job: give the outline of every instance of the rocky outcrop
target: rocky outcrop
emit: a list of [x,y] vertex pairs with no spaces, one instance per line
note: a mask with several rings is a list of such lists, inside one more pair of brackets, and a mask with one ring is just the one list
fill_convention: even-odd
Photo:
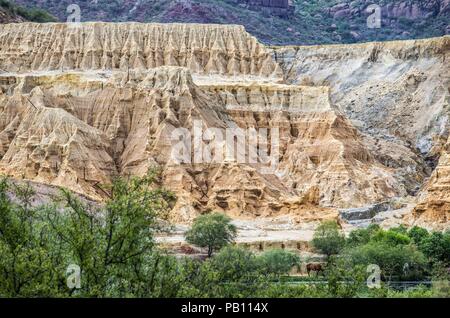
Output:
[[448,91],[450,75],[447,65],[450,49],[450,36],[432,39],[412,41],[387,42],[347,45],[279,48],[274,51],[275,58],[283,68],[288,82],[306,85],[329,85],[331,92],[331,102],[339,108],[365,136],[365,143],[383,164],[396,170],[399,180],[403,182],[408,193],[415,195],[427,176],[435,168],[423,159],[428,157],[434,145],[448,130]]
[[251,82],[249,83],[219,83],[203,84],[202,87],[217,95],[229,111],[243,111],[267,113],[280,111],[299,114],[304,113],[328,111],[332,109],[329,98],[329,91],[328,87],[311,87],[273,83],[259,83]]
[[[0,67],[6,68],[0,76],[0,172],[10,176],[66,187],[100,201],[106,196],[103,186],[116,176],[143,175],[150,169],[159,168],[162,184],[176,193],[178,199],[172,213],[174,222],[188,222],[201,212],[221,211],[238,218],[272,217],[290,215],[302,222],[338,217],[337,208],[364,208],[395,197],[408,198],[417,194],[440,158],[439,164],[421,198],[414,215],[421,219],[435,221],[446,215],[448,193],[440,169],[445,172],[448,132],[448,70],[445,66],[449,49],[449,37],[412,42],[374,43],[350,46],[266,48],[238,26],[82,23],[76,33],[67,25],[55,24],[47,25],[25,24],[0,30],[0,52]],[[174,149],[185,151],[182,162],[174,154]],[[249,145],[255,139],[259,142],[253,151]],[[201,140],[201,149],[194,147]],[[278,148],[272,145],[278,139]]]
[[[389,19],[421,19],[429,17],[433,17],[446,14],[450,8],[450,2],[447,0],[426,0],[424,1],[393,1],[379,4],[381,11],[381,16],[384,23],[389,23]],[[329,8],[325,11],[335,19],[358,17],[372,13],[371,11],[367,12],[366,8],[374,3],[363,1],[359,1],[345,2],[345,1]]]
[[430,179],[427,183],[424,190],[419,197],[419,202],[413,212],[414,221],[418,224],[436,228],[445,228],[450,222],[450,138],[444,147],[443,147],[438,166],[437,166]]
[[[92,197],[97,195],[96,184],[109,184],[116,173],[114,163],[107,150],[109,145],[104,136],[94,129],[75,120],[70,116],[57,109],[45,109],[37,114],[28,114],[19,128],[15,139],[2,160],[2,166],[5,167],[4,172],[10,176],[67,187],[75,191]],[[55,126],[55,121],[62,123]],[[40,121],[40,125],[35,125]]]
[[[292,88],[290,93],[291,109],[288,103],[284,111],[280,112],[273,111],[277,109],[274,104],[264,105],[255,101],[255,107],[250,107],[245,104],[236,107],[236,99],[231,99],[231,115],[240,127],[272,128],[280,127],[280,158],[279,177],[287,185],[299,193],[304,193],[311,187],[316,187],[320,189],[320,203],[325,206],[349,207],[363,205],[368,202],[372,202],[397,195],[404,195],[404,190],[392,176],[392,171],[381,165],[364,145],[358,132],[344,116],[331,106],[328,95],[328,89],[317,87]],[[251,96],[257,96],[263,100],[270,100],[261,90],[259,94],[251,95],[243,100],[252,101]],[[295,95],[297,90],[302,91],[302,95]],[[238,96],[238,89],[234,90]],[[279,107],[283,104],[275,104]]]
[[147,69],[162,66],[178,66],[187,67],[196,73],[256,76],[279,76],[280,72],[266,48],[246,32],[243,26],[183,24],[94,23],[41,24],[24,23],[3,25],[0,31],[0,70],[16,72],[60,70],[108,70]]
[[[164,184],[178,194],[175,219],[182,222],[191,219],[200,211],[217,210],[241,217],[268,216],[302,212],[306,206],[311,210],[321,209],[319,205],[332,207],[362,204],[400,194],[389,169],[382,167],[362,144],[358,134],[348,121],[330,105],[328,88],[320,87],[304,87],[262,83],[240,84],[195,85],[189,69],[176,67],[163,67],[144,72],[118,73],[107,80],[90,80],[90,75],[75,74],[32,76],[19,76],[13,80],[5,80],[4,89],[11,93],[2,95],[0,109],[3,120],[1,138],[4,155],[0,163],[1,171],[12,176],[64,186],[99,199],[103,196],[101,185],[107,183],[116,175],[142,175],[152,167],[162,167]],[[173,131],[178,128],[192,129],[196,120],[201,121],[204,128],[218,128],[225,136],[227,128],[280,129],[280,163],[272,173],[262,173],[258,163],[231,161],[179,165],[171,156]]]
[[[3,173],[18,178],[67,187],[77,192],[96,197],[95,184],[109,184],[111,180],[117,173],[114,162],[110,155],[110,144],[105,134],[98,130],[88,125],[61,108],[46,107],[35,95],[41,93],[38,87],[32,93],[27,107],[16,113],[14,127],[10,125],[1,132],[2,148],[7,150],[2,157],[1,164]],[[13,133],[15,137],[6,136]],[[20,124],[16,121],[20,118]]]
[[347,221],[357,221],[371,219],[375,217],[378,213],[388,211],[391,207],[388,202],[384,202],[360,208],[343,209],[338,212],[341,218]]
[[[404,185],[409,195],[417,194],[428,176],[435,168],[437,163],[436,158],[441,158],[438,166],[445,166],[446,151],[442,152],[449,132],[449,101],[450,73],[446,65],[449,58],[450,46],[450,37],[425,40],[362,44],[346,46],[295,47],[278,49],[273,53],[285,72],[287,80],[292,83],[301,83],[309,85],[331,85],[331,100],[350,118],[352,122],[364,135],[364,143],[382,164],[395,170],[396,179]],[[441,227],[445,227],[448,222],[448,193],[442,185],[446,178],[436,181],[436,176],[440,174],[436,168],[423,194],[413,214],[424,224],[436,222]]]

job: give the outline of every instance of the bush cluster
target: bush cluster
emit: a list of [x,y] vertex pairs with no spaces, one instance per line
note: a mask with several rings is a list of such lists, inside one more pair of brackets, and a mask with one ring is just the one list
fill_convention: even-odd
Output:
[[[280,249],[270,250],[257,254],[233,244],[237,231],[228,217],[215,213],[199,216],[186,236],[188,241],[206,250],[209,257],[204,260],[187,257],[176,257],[161,249],[155,241],[155,233],[168,230],[165,220],[175,200],[175,195],[155,185],[156,174],[149,174],[146,178],[117,179],[106,191],[110,198],[102,205],[91,203],[64,189],[49,204],[36,204],[33,187],[28,184],[0,180],[0,281],[0,297],[416,297],[449,296],[448,286],[442,285],[433,289],[422,287],[402,292],[390,289],[385,283],[390,280],[423,279],[429,276],[438,282],[448,282],[448,273],[450,245],[450,233],[431,232],[417,227],[408,230],[401,227],[385,231],[376,225],[354,231],[346,238],[336,223],[327,222],[318,227],[312,243],[318,252],[327,255],[324,274],[320,277],[301,277],[289,276],[291,269],[301,265],[300,257],[294,253]],[[367,289],[367,267],[371,264],[378,264],[382,271],[383,288],[373,290]]]

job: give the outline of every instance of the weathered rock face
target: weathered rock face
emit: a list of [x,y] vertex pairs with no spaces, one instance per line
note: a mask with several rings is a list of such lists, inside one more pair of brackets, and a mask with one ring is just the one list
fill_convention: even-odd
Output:
[[[447,108],[448,69],[445,65],[449,46],[447,38],[411,42],[379,43],[349,47],[279,48],[271,52],[237,26],[83,23],[75,31],[62,24],[40,25],[32,24],[8,25],[0,31],[0,68],[8,72],[0,73],[0,172],[12,176],[66,187],[99,200],[106,197],[102,186],[116,176],[141,175],[156,167],[162,171],[162,183],[177,194],[178,199],[172,214],[175,222],[188,222],[200,213],[215,210],[240,218],[269,217],[293,213],[300,220],[337,217],[337,208],[354,208],[372,205],[390,198],[415,195],[433,169],[431,158],[441,158],[440,166],[445,166],[444,136],[448,139]],[[256,153],[268,147],[266,157],[277,158],[271,170],[263,162],[251,160],[250,139],[256,137],[259,142]],[[446,201],[448,190],[427,197],[417,208],[431,209],[430,199]],[[181,163],[174,156],[174,147],[182,143],[190,159]],[[200,153],[203,160],[196,160],[195,133],[199,122],[202,145]],[[239,137],[225,138],[230,130],[243,132],[244,148],[239,148]],[[236,147],[237,152],[231,157],[213,158]],[[274,130],[278,134],[279,148],[271,148]],[[443,211],[428,213],[438,219]],[[431,180],[427,193],[434,193]],[[266,129],[262,135],[250,135]]]
[[[194,84],[189,69],[163,66],[144,73],[118,74],[105,82],[88,81],[81,75],[72,74],[36,77],[18,77],[11,88],[13,95],[2,95],[2,149],[6,149],[0,165],[3,172],[10,175],[64,186],[100,199],[104,196],[99,185],[109,182],[114,175],[142,175],[153,166],[162,167],[165,184],[177,192],[180,199],[176,208],[182,212],[175,219],[184,221],[195,217],[196,211],[211,210],[222,210],[232,215],[246,217],[261,215],[266,216],[298,212],[309,206],[309,210],[319,209],[318,204],[330,206],[349,206],[399,194],[389,171],[384,169],[363,146],[356,131],[346,119],[330,106],[328,89],[269,84],[229,84],[198,86]],[[212,127],[224,130],[230,127],[279,129],[281,161],[273,174],[262,174],[256,165],[236,162],[179,165],[171,159],[172,142],[171,135],[175,128],[192,129],[195,120],[200,120],[206,128]]]
[[[450,53],[450,37],[413,41],[376,42],[364,44],[278,48],[274,51],[275,58],[282,67],[289,83],[313,85],[330,85],[332,93],[332,101],[352,119],[361,121],[362,128],[383,129],[395,134],[395,128],[401,130],[397,134],[413,140],[427,133],[426,126],[430,129],[437,124],[431,120],[444,111],[447,100],[445,99],[449,83],[449,71],[447,64]],[[424,114],[424,109],[432,109],[425,118],[420,119]]]
[[[176,67],[161,67],[146,72],[120,73],[104,82],[89,80],[78,74],[52,75],[37,77],[22,76],[6,83],[11,95],[3,95],[1,104],[3,124],[0,139],[5,152],[0,164],[1,171],[10,175],[64,186],[100,199],[103,194],[99,185],[107,183],[116,175],[144,175],[148,169],[156,166],[163,169],[163,178],[166,185],[180,196],[176,209],[183,212],[176,216],[176,220],[190,220],[198,211],[219,210],[241,217],[267,216],[297,212],[309,206],[309,210],[320,209],[318,205],[333,207],[358,205],[401,194],[389,170],[381,166],[363,145],[355,128],[330,105],[328,88],[320,87],[303,87],[274,84],[223,84],[199,86],[194,83],[189,70]],[[234,161],[180,165],[171,158],[172,132],[177,128],[192,129],[196,120],[201,121],[205,128],[217,128],[224,133],[228,127],[278,129],[280,138],[280,161],[274,172],[263,175],[257,165]]]
[[96,23],[64,24],[42,24],[25,23],[3,25],[0,31],[0,68],[7,71],[20,72],[43,70],[109,70],[146,69],[162,66],[180,66],[187,67],[197,73],[239,75],[275,76],[280,75],[277,65],[271,58],[266,48],[246,32],[242,26],[183,24]]
[[447,143],[443,148],[438,165],[427,183],[423,192],[419,197],[419,203],[415,208],[413,212],[413,220],[419,224],[436,228],[445,228],[450,219],[450,138]]
[[[448,92],[450,71],[447,65],[450,49],[450,37],[445,37],[426,40],[376,43],[341,46],[297,47],[275,49],[275,57],[285,71],[287,82],[311,85],[329,85],[331,89],[331,100],[367,138],[365,144],[371,147],[377,158],[386,165],[397,170],[397,174],[402,175],[409,193],[414,194],[421,185],[425,176],[430,172],[423,159],[427,157],[436,141],[448,131]],[[412,171],[416,176],[412,177],[407,171]]]
[[[382,3],[375,3],[380,6],[382,19],[384,24],[389,24],[390,19],[396,19],[400,18],[407,19],[418,19],[432,16],[433,17],[446,14],[450,8],[450,2],[447,0],[422,0],[420,1],[397,1]],[[372,2],[364,1],[353,1],[351,2],[345,2],[337,4],[326,10],[329,15],[336,19],[356,17],[367,15],[372,12],[370,10],[366,10],[369,5],[373,4]]]
[[[397,180],[403,184],[409,195],[416,195],[436,165],[442,153],[441,162],[445,162],[444,146],[449,134],[449,102],[450,70],[448,66],[450,47],[450,37],[425,40],[361,44],[345,46],[295,47],[276,49],[274,53],[276,59],[284,69],[288,82],[312,85],[329,85],[331,89],[331,100],[352,122],[364,136],[364,144],[384,166],[392,168]],[[419,205],[416,210],[429,217],[426,221],[448,222],[448,207],[440,201],[440,208],[433,208],[432,195],[428,204],[422,193]],[[449,197],[449,193],[443,190],[438,201]],[[433,176],[426,187],[432,189]]]
[[[108,183],[115,175],[144,175],[151,167],[168,163],[170,159],[171,141],[171,131],[177,127],[189,127],[193,118],[204,119],[206,123],[215,127],[219,118],[215,110],[206,103],[208,99],[194,86],[189,70],[181,68],[164,67],[155,70],[139,81],[139,85],[126,74],[120,74],[106,82],[96,81],[90,83],[81,75],[44,76],[38,79],[25,76],[19,78],[11,96],[3,95],[2,104],[2,149],[6,150],[0,165],[5,173],[65,186],[100,199],[103,194],[96,185]],[[52,171],[46,178],[39,172],[40,165]],[[74,176],[70,182],[66,175],[68,169]],[[38,164],[29,164],[35,157]],[[23,175],[29,165],[31,171]],[[74,160],[64,160],[67,157]]]
[[12,176],[71,188],[76,191],[92,195],[93,182],[110,183],[111,177],[117,174],[113,160],[110,155],[109,142],[101,132],[79,120],[61,108],[50,108],[43,106],[36,109],[28,109],[23,116],[21,123],[17,128],[15,136],[2,159],[2,167],[5,173]]
[[404,189],[392,176],[392,170],[382,166],[362,143],[360,134],[342,114],[330,105],[328,87],[300,87],[284,85],[271,85],[269,90],[265,84],[260,87],[229,85],[220,89],[219,94],[225,102],[235,122],[241,127],[258,129],[279,127],[280,133],[280,157],[279,178],[296,192],[303,193],[316,186],[320,189],[320,203],[325,206],[334,206],[347,207],[363,205],[368,202],[375,202],[387,197],[405,194]]
[[338,212],[341,218],[347,221],[357,221],[371,219],[375,217],[378,213],[390,210],[392,208],[388,202],[383,202],[372,205],[360,208],[343,209]]

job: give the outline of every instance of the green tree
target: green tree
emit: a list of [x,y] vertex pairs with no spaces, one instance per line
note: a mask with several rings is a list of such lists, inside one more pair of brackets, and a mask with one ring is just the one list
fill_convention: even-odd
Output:
[[190,230],[186,232],[185,236],[188,243],[201,247],[206,247],[208,250],[208,257],[212,256],[213,252],[219,250],[228,244],[233,242],[236,236],[236,227],[232,224],[230,218],[222,214],[216,213],[201,215],[195,219]]
[[413,241],[416,245],[420,247],[424,239],[428,237],[429,235],[428,231],[425,229],[417,226],[413,226],[408,232],[408,235]]
[[345,244],[345,236],[341,231],[338,225],[335,221],[327,221],[319,225],[314,234],[313,238],[312,243],[315,249],[322,253],[326,255],[328,259],[333,255],[339,254],[339,253],[343,248]]
[[426,264],[426,260],[423,254],[413,245],[391,245],[385,242],[378,242],[374,241],[367,244],[348,250],[344,253],[343,258],[350,260],[355,264],[367,266],[371,264],[375,264],[379,266],[382,272],[383,277],[389,280],[391,280],[394,275],[402,277],[414,274],[418,276],[422,275]]
[[291,269],[295,266],[297,266],[300,264],[300,260],[299,256],[291,252],[281,249],[274,249],[266,252],[259,256],[259,259],[264,273],[268,273],[273,274],[277,276],[288,274]]
[[263,285],[268,283],[266,276],[261,274],[261,267],[256,256],[250,251],[243,248],[232,246],[226,246],[206,264],[210,263],[210,269],[215,273],[216,281],[216,285],[220,287],[219,297],[251,297],[257,289]]
[[370,224],[367,228],[363,229],[357,229],[350,232],[349,236],[346,242],[348,246],[355,246],[367,244],[380,229],[379,225],[375,224]]
[[345,298],[356,297],[366,286],[366,266],[359,264],[352,264],[347,258],[337,258],[327,266],[325,274],[327,279],[328,285],[327,283],[328,294],[333,297]]
[[[35,192],[30,185],[18,185],[14,183],[10,183],[5,179],[1,179],[0,185],[0,297],[39,297],[62,296],[66,290],[60,288],[65,285],[64,272],[60,265],[64,259],[64,251],[60,249],[60,245],[49,231],[48,226],[43,220],[46,210],[41,207],[33,207],[31,202]],[[11,194],[16,198],[13,202],[10,198]]]
[[432,263],[437,262],[442,262],[443,264],[450,265],[450,233],[432,232],[429,236],[425,237],[421,242],[420,247],[421,251],[425,254]]
[[390,230],[386,231],[382,230],[378,231],[372,236],[371,241],[373,241],[377,242],[384,243],[390,246],[405,245],[406,245],[410,244],[411,240],[407,235],[395,230]]
[[[165,286],[167,291],[178,290],[171,287],[174,281],[168,274],[165,279],[160,273],[176,272],[176,261],[172,258],[159,254],[155,247],[154,234],[163,229],[158,220],[165,217],[174,196],[162,189],[154,187],[154,174],[143,178],[133,178],[128,181],[120,179],[115,180],[109,190],[110,198],[104,205],[88,203],[66,190],[62,190],[62,196],[50,206],[33,208],[31,204],[34,191],[28,186],[10,186],[4,179],[0,184],[0,250],[2,256],[0,262],[0,296],[45,296],[120,297],[161,295],[162,289],[157,286]],[[69,289],[66,284],[66,270],[69,265],[77,265],[81,271],[81,289]],[[19,203],[13,202],[8,198],[13,189]],[[169,291],[162,295],[170,295]]]
[[177,297],[188,298],[197,298],[220,297],[221,293],[220,279],[219,274],[212,266],[210,261],[202,261],[185,257],[179,261],[181,264],[181,276],[183,280],[178,291]]
[[98,207],[84,203],[68,191],[64,190],[61,199],[64,209],[62,213],[55,208],[48,216],[48,222],[57,236],[59,241],[63,242],[62,248],[67,251],[69,264],[75,264],[81,267],[82,287],[78,292],[86,296],[107,296],[111,297],[120,296],[138,295],[148,291],[142,281],[143,277],[152,277],[148,270],[158,266],[159,262],[154,266],[149,266],[148,262],[153,262],[154,235],[157,231],[162,230],[158,218],[165,218],[174,195],[159,188],[152,189],[156,176],[154,172],[143,178],[119,179],[114,180],[109,190],[110,198],[104,206]]

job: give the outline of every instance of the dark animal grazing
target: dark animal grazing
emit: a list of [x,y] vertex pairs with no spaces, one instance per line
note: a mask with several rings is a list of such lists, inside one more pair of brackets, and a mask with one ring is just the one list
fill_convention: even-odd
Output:
[[323,268],[322,264],[318,263],[310,263],[309,265],[308,263],[306,267],[307,271],[309,277],[311,271],[316,272],[316,276],[317,275],[321,272],[323,272]]

